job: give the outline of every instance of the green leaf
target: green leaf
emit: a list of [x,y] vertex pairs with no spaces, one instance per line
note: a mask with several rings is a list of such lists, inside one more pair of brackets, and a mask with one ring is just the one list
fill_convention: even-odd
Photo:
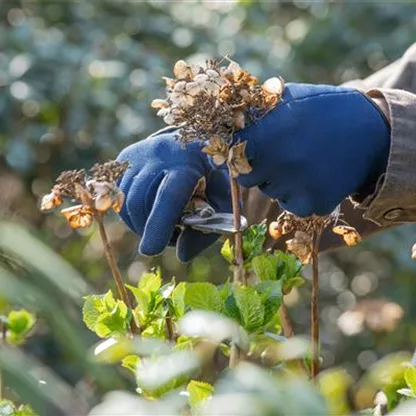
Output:
[[263,324],[264,318],[264,307],[260,296],[252,287],[247,287],[235,286],[233,289],[234,296],[242,319],[242,324],[245,329],[249,331],[253,331],[260,328]]
[[137,303],[136,311],[143,316],[147,316],[147,315],[149,311],[149,295],[147,294],[142,290],[136,287],[130,285],[126,285],[126,288],[130,290],[133,294]]
[[8,315],[7,320],[7,342],[17,345],[23,342],[24,338],[33,327],[35,323],[35,317],[31,313],[24,309],[11,311]]
[[207,383],[195,380],[191,380],[188,384],[187,389],[188,395],[189,393],[188,400],[190,407],[195,407],[202,403],[213,395],[214,391],[213,386]]
[[180,282],[175,288],[172,293],[171,297],[176,317],[178,318],[182,317],[185,313],[186,306],[185,303],[186,283],[184,282]]
[[234,259],[234,255],[230,240],[228,238],[224,243],[221,249],[221,253],[225,260],[230,264],[232,264]]
[[257,256],[261,254],[263,250],[263,245],[266,238],[267,226],[264,222],[263,224],[253,225],[246,230],[243,235],[243,250],[244,260],[247,261],[251,259],[255,256]]
[[284,282],[283,291],[286,295],[287,294],[294,288],[302,286],[305,282],[305,280],[304,278],[300,276],[296,276],[287,280]]
[[172,294],[175,287],[175,277],[174,279],[173,277],[171,282],[166,284],[160,288],[159,292],[163,299],[167,299],[171,297]]
[[16,416],[36,416],[36,415],[32,408],[28,405],[20,405],[16,412],[15,413]]
[[281,281],[266,281],[262,282],[255,287],[256,291],[260,294],[263,302],[264,308],[264,318],[263,325],[267,325],[269,322],[278,311],[280,307],[283,296],[282,291],[281,285]]
[[142,290],[143,292],[148,293],[156,291],[160,289],[162,283],[161,272],[160,268],[157,268],[157,269],[153,271],[148,273],[144,273],[141,277],[138,284],[138,288]]
[[237,305],[236,300],[233,294],[230,294],[226,299],[224,304],[225,310],[225,314],[229,317],[235,320],[241,324],[242,326],[244,323],[240,313],[239,309]]
[[124,357],[121,362],[121,366],[131,371],[135,374],[137,366],[140,360],[140,358],[136,355],[129,355],[125,357]]
[[231,293],[231,285],[229,280],[228,279],[225,283],[219,286],[218,287],[218,291],[222,299],[225,301],[227,298]]
[[412,391],[416,396],[416,368],[414,367],[410,367],[405,370],[404,377],[407,385]]
[[257,256],[252,259],[252,267],[254,272],[259,279],[264,281],[267,280],[276,280],[277,276],[277,271],[279,260],[276,256],[268,254],[269,253],[264,253],[264,254]]
[[128,311],[127,307],[123,301],[118,300],[116,306],[111,312],[107,312],[100,315],[98,319],[94,329],[96,333],[99,337],[104,338],[108,337],[111,335],[117,335],[124,334],[126,331],[128,323]]
[[221,312],[223,308],[223,302],[219,293],[215,285],[205,282],[203,283],[188,283],[186,289],[185,298],[185,302],[190,308],[195,309],[208,310],[216,312]]
[[102,314],[112,310],[116,306],[116,302],[113,295],[110,289],[106,294],[102,295],[94,295],[86,296],[83,298],[85,302],[84,303],[82,311],[83,315],[83,320],[89,330],[95,332],[95,327],[101,315]]

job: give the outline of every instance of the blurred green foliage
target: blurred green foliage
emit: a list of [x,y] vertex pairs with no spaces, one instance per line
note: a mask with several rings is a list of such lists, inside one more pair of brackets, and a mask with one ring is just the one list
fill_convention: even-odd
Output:
[[[168,74],[173,62],[180,58],[198,61],[227,54],[262,79],[278,74],[288,81],[339,83],[366,76],[399,57],[414,40],[416,12],[413,2],[401,2],[253,1],[152,1],[102,0],[93,2],[32,0],[10,0],[0,3],[0,218],[21,222],[30,227],[42,241],[56,250],[78,270],[87,282],[43,247],[13,229],[7,231],[10,238],[0,248],[24,263],[33,265],[23,279],[13,280],[10,269],[5,274],[0,296],[13,299],[23,307],[41,307],[49,317],[48,328],[40,342],[29,342],[27,348],[56,368],[72,384],[79,382],[81,372],[71,364],[85,353],[85,345],[93,341],[83,332],[75,334],[78,302],[92,284],[102,293],[107,286],[108,271],[102,260],[102,248],[96,231],[73,231],[56,215],[41,216],[37,208],[39,197],[49,190],[56,176],[64,169],[90,167],[95,161],[113,158],[125,146],[146,136],[161,126],[149,104],[152,99],[161,95],[164,87],[161,77]],[[375,236],[359,247],[325,255],[322,260],[321,289],[322,336],[324,365],[341,364],[355,377],[386,353],[403,348],[410,350],[416,343],[416,329],[410,318],[416,314],[416,304],[413,294],[415,269],[408,253],[415,227],[411,226]],[[186,266],[178,264],[171,249],[158,259],[135,259],[137,240],[113,217],[108,224],[110,239],[117,250],[120,262],[133,285],[144,270],[156,264],[179,280],[225,282],[227,267],[215,248]],[[353,336],[342,335],[336,323],[345,311],[368,298],[386,298],[401,305],[406,312],[404,322],[392,332],[374,332],[367,326]],[[309,285],[303,285],[289,306],[299,333],[309,326]],[[59,349],[47,334],[50,329],[62,336]],[[70,352],[61,353],[68,345]],[[0,240],[6,235],[2,228]]]

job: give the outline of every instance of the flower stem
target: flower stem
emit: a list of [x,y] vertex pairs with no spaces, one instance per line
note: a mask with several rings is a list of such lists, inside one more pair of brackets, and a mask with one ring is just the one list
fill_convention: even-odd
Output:
[[288,313],[288,311],[283,298],[282,301],[280,308],[280,316],[283,329],[284,336],[287,338],[293,337],[294,333],[290,317]]
[[[129,297],[124,284],[121,273],[119,269],[111,246],[108,239],[104,224],[103,217],[104,216],[100,213],[95,214],[95,218],[98,224],[101,238],[103,243],[105,256],[110,269],[114,279],[119,295],[121,299],[126,305],[130,311],[134,311]],[[130,329],[133,334],[140,334],[140,329],[137,325],[135,320],[133,316],[130,322]]]
[[321,236],[321,231],[314,231],[312,253],[312,288],[311,311],[311,321],[312,343],[312,353],[311,372],[312,380],[315,381],[320,369],[319,368],[319,349],[320,345],[319,328],[319,260],[318,262],[319,247]]
[[173,325],[172,317],[169,315],[167,315],[165,319],[166,325],[167,334],[169,342],[170,341],[175,341],[175,333]]
[[240,188],[235,178],[233,178],[231,174],[231,170],[229,168],[231,194],[233,214],[234,227],[237,231],[234,235],[234,253],[233,276],[233,282],[236,283],[240,282],[244,285],[248,284],[245,276],[243,264],[244,264],[242,238],[242,232],[240,231],[241,225],[241,216],[239,200],[240,198]]

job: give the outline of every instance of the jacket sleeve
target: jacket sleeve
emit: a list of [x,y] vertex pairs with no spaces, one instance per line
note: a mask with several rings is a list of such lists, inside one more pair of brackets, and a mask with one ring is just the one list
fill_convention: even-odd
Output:
[[[416,157],[416,42],[405,53],[401,58],[365,79],[351,81],[344,85],[360,89],[383,106],[383,111],[387,113],[391,125],[391,144],[387,171],[379,180],[372,193],[363,197],[353,196],[342,203],[342,211],[347,222],[356,227],[360,232],[364,236],[399,223],[416,221],[416,179],[415,175]],[[275,219],[280,210],[277,203],[271,201],[256,188],[243,190],[243,200],[244,212],[248,219],[249,223],[257,223],[266,218],[270,220]],[[329,234],[324,238],[323,249],[339,244],[337,238]]]

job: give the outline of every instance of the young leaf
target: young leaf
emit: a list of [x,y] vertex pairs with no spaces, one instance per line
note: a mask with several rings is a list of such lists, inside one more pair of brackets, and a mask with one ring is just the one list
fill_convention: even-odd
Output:
[[135,373],[136,371],[137,366],[140,360],[140,358],[136,355],[129,355],[125,357],[124,357],[121,362],[121,366]]
[[195,380],[191,380],[188,384],[187,389],[188,395],[189,393],[188,400],[190,407],[195,407],[203,402],[212,396],[214,392],[214,387],[207,383]]
[[297,277],[291,278],[289,279],[284,282],[283,288],[283,292],[286,294],[287,294],[294,288],[302,286],[305,282],[305,279],[300,276],[295,276]]
[[242,325],[244,324],[239,309],[237,305],[236,300],[233,294],[230,294],[226,299],[224,304],[225,310],[225,314],[229,317],[235,320],[241,324]]
[[178,318],[182,317],[185,313],[185,303],[186,283],[184,282],[180,282],[175,288],[172,293],[171,297],[176,317]]
[[260,328],[263,324],[264,318],[264,307],[262,303],[260,295],[251,287],[246,287],[236,286],[233,290],[234,295],[236,302],[238,308],[241,316],[242,322],[244,328],[249,331],[253,331]]
[[147,316],[147,315],[149,311],[149,294],[144,292],[143,290],[133,286],[126,284],[126,288],[130,290],[133,294],[137,303],[137,305],[136,309],[139,315],[143,316]]
[[85,296],[84,299],[85,300],[82,311],[83,313],[83,320],[89,330],[95,332],[95,327],[101,314],[110,311],[115,307],[116,303],[113,295],[110,289],[106,294],[102,295],[95,295]]
[[24,337],[33,327],[35,323],[35,317],[31,313],[24,309],[11,311],[8,315],[8,320],[7,327],[8,325],[7,338],[8,342],[15,344],[22,342]]
[[138,288],[142,290],[143,292],[148,293],[159,290],[161,286],[162,283],[161,272],[160,268],[155,269],[157,270],[148,273],[144,273],[141,277],[138,284]]
[[246,230],[243,235],[243,248],[244,260],[249,260],[256,256],[260,255],[263,250],[263,245],[266,238],[267,229],[267,225],[265,224],[253,225]]
[[117,303],[115,308],[110,312],[106,312],[101,314],[98,319],[95,325],[94,330],[99,337],[105,338],[111,335],[118,335],[123,334],[126,332],[128,324],[128,311],[127,307],[120,299]]
[[252,266],[253,270],[257,277],[261,280],[276,280],[277,276],[277,272],[279,260],[276,256],[268,254],[269,253],[264,253],[264,254],[257,256],[252,259]]
[[408,368],[407,368],[404,374],[404,377],[407,385],[412,391],[416,396],[416,368],[414,367],[410,367]]
[[269,322],[278,311],[283,297],[281,285],[281,281],[266,281],[262,282],[255,287],[256,291],[260,294],[263,302],[264,308],[264,318],[263,325],[267,325]]
[[208,310],[216,312],[221,312],[223,308],[223,302],[219,293],[215,285],[205,282],[203,283],[188,283],[186,289],[185,298],[185,302],[190,308],[195,309]]
[[221,253],[225,260],[231,265],[234,259],[233,248],[232,250],[231,244],[229,239],[227,239],[224,243],[221,249]]
[[414,393],[412,389],[408,388],[403,388],[398,390],[397,389],[397,394],[398,393],[406,397],[412,398],[416,398],[416,393]]

